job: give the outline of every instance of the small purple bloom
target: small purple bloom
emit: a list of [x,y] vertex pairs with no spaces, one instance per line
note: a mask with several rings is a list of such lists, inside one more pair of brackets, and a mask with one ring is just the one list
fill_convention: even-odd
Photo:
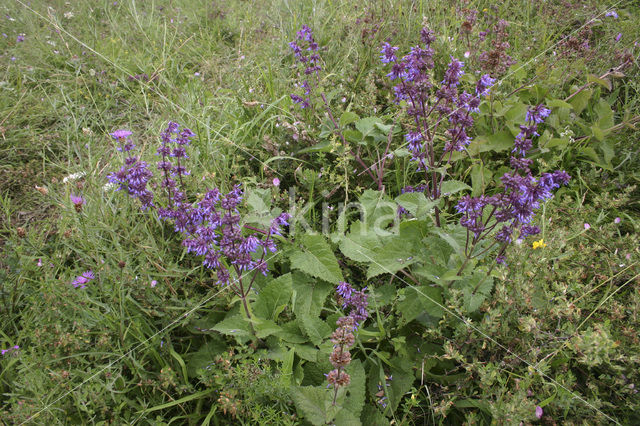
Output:
[[278,178],[274,178],[272,182],[275,187],[279,187],[280,183],[280,180]]
[[85,201],[81,196],[77,196],[71,193],[70,198],[71,201],[74,205],[75,210],[79,213],[82,211],[82,208],[85,203]]
[[382,51],[381,49],[382,56],[380,56],[382,63],[387,63],[396,62],[397,60],[395,53],[399,48],[397,47],[391,46],[388,42],[384,42],[382,46]]
[[615,225],[616,224],[619,224],[621,222],[621,218],[620,217],[616,217],[614,220]]
[[543,411],[542,407],[538,406],[536,406],[535,413],[537,419],[541,419],[543,415]]
[[610,10],[612,11],[608,11],[605,15],[605,17],[613,17],[614,19],[618,19],[619,16],[615,10]]
[[618,42],[619,42],[622,36],[622,33],[618,33],[615,38],[615,41]]
[[584,228],[585,230],[589,230],[591,227],[592,226],[588,223],[584,223]]
[[124,139],[132,135],[132,132],[127,130],[121,129],[119,130],[117,130],[109,134],[115,139]]
[[21,43],[19,42],[24,42],[25,38],[25,35],[23,34],[19,34],[17,37],[16,42]]
[[94,273],[90,270],[85,272],[81,275],[76,277],[75,280],[73,280],[71,284],[76,288],[78,288],[82,289],[86,288],[86,284],[92,280],[96,278],[95,277]]

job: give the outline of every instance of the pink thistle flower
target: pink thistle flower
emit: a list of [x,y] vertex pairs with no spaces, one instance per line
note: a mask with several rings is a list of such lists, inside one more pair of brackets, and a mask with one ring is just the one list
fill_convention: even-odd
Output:
[[80,213],[82,210],[83,205],[86,203],[83,197],[72,194],[71,193],[70,198],[71,201],[74,205],[74,209],[75,207],[76,212]]

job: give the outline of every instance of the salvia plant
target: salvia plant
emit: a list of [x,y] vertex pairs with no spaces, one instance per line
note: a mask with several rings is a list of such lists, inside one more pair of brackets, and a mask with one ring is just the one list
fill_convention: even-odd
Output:
[[[268,189],[247,190],[231,183],[226,192],[212,187],[199,194],[190,193],[189,147],[196,134],[172,121],[160,135],[155,168],[135,154],[131,131],[119,130],[111,133],[125,165],[108,176],[109,182],[138,202],[142,210],[156,216],[174,230],[185,252],[197,257],[220,285],[231,290],[242,303],[243,314],[231,309],[212,326],[207,316],[197,321],[196,330],[203,333],[218,332],[244,345],[251,338],[251,349],[274,361],[300,415],[313,424],[356,424],[365,417],[371,425],[396,414],[405,395],[414,393],[418,366],[421,370],[420,382],[429,375],[449,384],[447,374],[464,365],[464,358],[449,344],[447,328],[457,331],[459,324],[446,317],[479,319],[478,309],[491,293],[497,265],[505,265],[510,244],[541,233],[534,216],[560,186],[568,184],[570,176],[563,170],[537,172],[532,155],[553,111],[541,99],[525,106],[515,128],[505,129],[510,145],[495,186],[484,185],[469,195],[465,170],[473,156],[472,143],[482,129],[497,81],[489,74],[465,73],[465,63],[450,55],[440,69],[435,52],[436,34],[425,26],[420,33],[420,43],[403,55],[388,39],[380,47],[378,58],[392,88],[384,117],[360,117],[348,110],[339,115],[324,89],[322,51],[311,28],[304,25],[289,44],[297,70],[294,93],[289,96],[297,112],[307,118],[312,129],[314,117],[321,116],[320,138],[330,135],[377,189],[358,190],[360,218],[331,232],[329,241],[314,232],[283,236],[284,227],[296,225],[289,213],[276,213],[260,226],[250,221],[249,209],[274,201]],[[234,392],[223,392],[217,401],[234,418],[244,411]],[[388,169],[406,156],[406,177],[395,194]],[[74,279],[73,286],[83,288],[95,277],[91,270]],[[204,384],[218,379],[207,372],[208,368],[197,370]],[[82,212],[83,198],[71,197],[77,212]],[[275,177],[271,190],[280,191],[281,180]],[[542,240],[534,242],[534,249],[547,247]],[[366,153],[359,146],[379,144]],[[531,416],[543,416],[537,405]],[[341,221],[352,219],[340,212]],[[336,256],[333,244],[342,252]],[[374,403],[365,409],[365,400]],[[389,273],[391,280],[379,278]],[[333,292],[333,303],[326,301]]]

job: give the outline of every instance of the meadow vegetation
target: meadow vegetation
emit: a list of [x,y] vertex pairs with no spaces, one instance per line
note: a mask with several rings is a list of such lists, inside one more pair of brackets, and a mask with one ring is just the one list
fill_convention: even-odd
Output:
[[70,2],[7,0],[0,11],[0,424],[340,424],[640,424],[640,238],[640,151],[638,127],[640,123],[640,11],[633,1],[436,0],[324,1],[187,0]]

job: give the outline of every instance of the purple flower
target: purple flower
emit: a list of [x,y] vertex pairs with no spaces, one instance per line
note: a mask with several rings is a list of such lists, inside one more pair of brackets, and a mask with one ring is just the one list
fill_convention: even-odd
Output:
[[82,275],[78,276],[73,280],[71,284],[76,288],[78,288],[82,289],[86,288],[86,284],[92,280],[96,278],[95,277],[94,273],[90,270],[85,272]]
[[450,87],[456,87],[459,83],[459,79],[465,72],[461,69],[464,67],[464,63],[451,56],[451,62],[449,63],[447,71],[445,73],[444,80],[440,83]]
[[618,33],[615,38],[615,41],[618,42],[619,42],[622,36],[622,33]]
[[119,130],[117,130],[109,134],[115,139],[125,139],[132,135],[132,132],[127,130],[121,129]]
[[83,205],[85,204],[85,200],[81,196],[77,196],[71,193],[70,198],[71,201],[74,205],[74,209],[75,207],[76,212],[80,213],[82,210]]
[[615,10],[610,10],[612,11],[608,11],[605,15],[605,17],[613,17],[614,19],[618,19],[619,16]]
[[350,309],[349,318],[352,318],[354,322],[357,326],[368,317],[368,310],[367,312],[368,305],[367,296],[365,293],[366,287],[361,290],[357,291],[347,282],[340,282],[336,290],[343,300],[343,309]]
[[387,63],[396,62],[397,60],[395,53],[399,48],[397,47],[391,46],[388,42],[384,42],[382,46],[382,51],[381,49],[382,56],[380,56],[382,63]]
[[278,178],[274,178],[272,182],[273,186],[278,187],[279,187],[280,183],[280,179]]
[[110,134],[114,139],[120,143],[120,146],[117,147],[117,150],[121,152],[127,152],[132,150],[135,146],[128,138],[132,135],[131,131],[121,129],[117,130]]
[[480,97],[480,96],[484,96],[488,95],[490,87],[494,84],[496,80],[492,78],[491,78],[489,74],[484,74],[477,83],[476,88],[476,95]]
[[542,407],[538,406],[536,406],[535,411],[535,415],[537,419],[541,419],[543,415],[543,411]]
[[526,121],[531,122],[535,122],[533,123],[539,124],[543,122],[545,118],[549,116],[552,110],[545,108],[543,104],[540,104],[536,106],[527,110],[526,117]]
[[19,34],[17,37],[16,41],[17,43],[24,42],[25,38],[25,35],[23,34]]

